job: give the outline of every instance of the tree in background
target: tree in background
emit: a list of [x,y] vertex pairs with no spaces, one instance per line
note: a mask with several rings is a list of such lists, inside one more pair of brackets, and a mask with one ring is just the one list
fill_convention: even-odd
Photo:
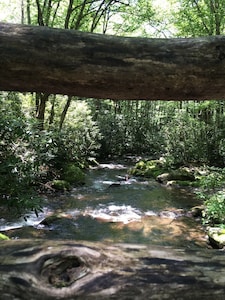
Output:
[[[193,133],[186,134],[186,143],[182,140],[177,140],[178,147],[173,146],[170,152],[175,154],[177,148],[184,143],[186,149],[190,149],[190,145],[192,145],[192,152],[199,155],[199,159],[209,164],[223,166],[225,162],[224,156],[222,154],[221,150],[224,144],[224,101],[207,101],[199,102],[191,101],[185,104],[186,108],[186,117],[185,128],[193,128],[193,132],[198,135],[194,138]],[[224,13],[225,7],[225,2],[222,0],[181,0],[173,1],[174,7],[172,14],[172,22],[174,23],[176,30],[176,36],[181,37],[193,37],[200,36],[219,35],[224,33],[225,21]],[[176,125],[177,129],[177,132],[183,131],[183,128]],[[179,111],[177,111],[176,121],[179,118]],[[184,113],[181,109],[180,114],[184,116]],[[194,126],[193,119],[196,123]],[[174,119],[174,125],[176,122]],[[198,129],[196,133],[196,128]],[[170,145],[171,148],[172,143]]]
[[199,0],[201,1],[193,0],[183,0],[179,1],[176,1],[177,7],[174,13],[174,17],[173,21],[177,29],[177,36],[193,37],[200,36],[219,35],[224,33],[225,19],[225,4],[224,0]]

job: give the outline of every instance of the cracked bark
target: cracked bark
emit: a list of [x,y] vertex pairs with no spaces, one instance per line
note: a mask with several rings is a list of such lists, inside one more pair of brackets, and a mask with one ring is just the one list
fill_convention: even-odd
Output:
[[55,94],[63,94],[100,99],[113,99],[170,100],[225,100],[225,36],[218,36],[183,39],[156,39],[119,37],[81,32],[72,30],[55,29],[51,28],[0,23],[0,90],[26,92],[31,91]]

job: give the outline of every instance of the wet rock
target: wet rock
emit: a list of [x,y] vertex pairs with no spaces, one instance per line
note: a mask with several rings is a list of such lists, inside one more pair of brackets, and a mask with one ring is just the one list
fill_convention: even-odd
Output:
[[130,177],[127,173],[125,176],[116,175],[118,176],[116,176],[117,180],[121,182],[126,181],[127,181],[131,178]]
[[135,164],[135,165],[129,172],[130,174],[138,176],[142,176],[150,178],[155,178],[159,175],[165,172],[165,168],[164,165],[165,161],[161,159],[157,160],[142,160]]
[[166,183],[171,180],[172,180],[170,174],[171,173],[164,173],[159,175],[158,175],[156,179],[159,183]]
[[221,249],[225,246],[225,229],[222,229],[218,227],[209,227],[207,231],[210,245],[214,248]]
[[178,187],[178,185],[176,181],[175,180],[171,180],[167,182],[166,185],[168,187]]
[[192,182],[195,181],[195,177],[194,175],[189,169],[185,168],[178,168],[180,169],[169,171],[171,172],[163,173],[161,174],[156,177],[156,180],[159,182],[170,186],[173,185],[173,186],[177,184],[178,183],[186,182],[185,186],[186,185],[188,185],[188,182]]
[[202,217],[202,213],[204,209],[204,206],[202,205],[198,206],[195,206],[191,208],[190,213],[194,218],[200,218]]
[[108,189],[118,187],[122,186],[121,185],[121,183],[119,182],[115,182],[111,184],[108,186]]
[[163,218],[176,219],[174,218],[178,217],[178,214],[176,212],[170,211],[163,211],[159,213],[159,216]]
[[171,172],[171,174],[172,180],[183,181],[195,181],[195,177],[194,174],[187,169],[185,168],[180,168],[177,170],[175,170]]

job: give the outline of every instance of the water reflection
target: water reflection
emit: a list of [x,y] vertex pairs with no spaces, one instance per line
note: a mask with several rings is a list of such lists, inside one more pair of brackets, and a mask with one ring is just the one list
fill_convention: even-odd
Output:
[[87,175],[87,182],[85,186],[73,189],[71,193],[48,198],[44,210],[37,219],[34,213],[27,218],[27,223],[24,219],[13,220],[7,222],[3,219],[0,223],[0,231],[6,230],[8,225],[8,230],[7,234],[13,238],[30,238],[63,239],[118,242],[133,243],[142,243],[162,245],[184,246],[188,247],[197,246],[206,246],[205,234],[199,223],[188,215],[189,209],[195,205],[201,204],[193,195],[186,190],[178,189],[169,189],[160,185],[153,180],[141,180],[137,178],[132,178],[126,179],[127,166],[123,164],[111,164],[101,164],[99,168],[90,170]]

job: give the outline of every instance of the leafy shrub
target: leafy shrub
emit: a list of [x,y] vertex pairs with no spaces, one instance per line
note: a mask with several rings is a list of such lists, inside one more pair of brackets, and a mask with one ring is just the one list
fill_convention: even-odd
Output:
[[209,168],[209,173],[205,175],[201,176],[200,175],[199,181],[199,185],[205,190],[214,189],[219,187],[223,185],[225,181],[225,170],[223,169],[216,170],[212,170],[212,172]]
[[205,202],[205,209],[203,212],[203,220],[204,224],[214,225],[215,224],[224,224],[225,222],[225,193],[221,191],[220,191],[209,197]]
[[207,162],[207,146],[206,148],[204,133],[205,135],[205,124],[187,114],[186,110],[177,110],[171,120],[163,129],[164,133],[164,137],[166,152],[167,159],[171,160],[172,164],[179,166],[184,165],[191,162],[198,162],[202,163]]
[[8,206],[20,214],[22,211],[31,210],[35,210],[37,213],[40,208],[40,198],[34,193],[33,185],[35,181],[33,169],[33,151],[29,144],[30,130],[30,120],[25,117],[21,109],[21,101],[14,93],[2,93],[0,99],[0,174],[1,178],[0,185],[0,195],[1,203]]

